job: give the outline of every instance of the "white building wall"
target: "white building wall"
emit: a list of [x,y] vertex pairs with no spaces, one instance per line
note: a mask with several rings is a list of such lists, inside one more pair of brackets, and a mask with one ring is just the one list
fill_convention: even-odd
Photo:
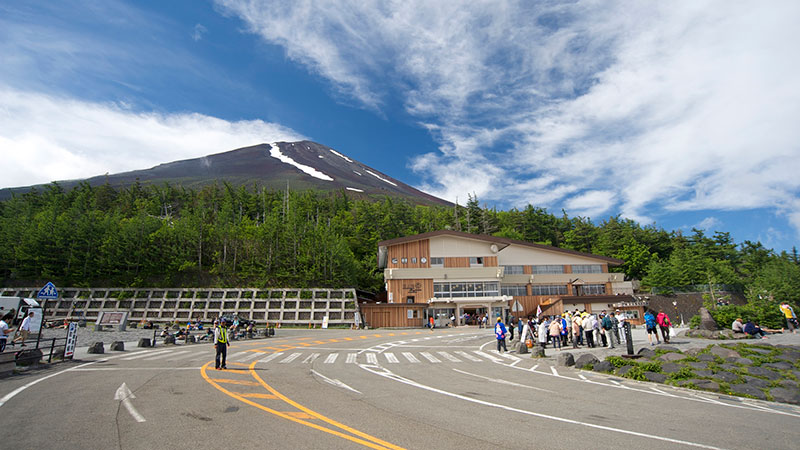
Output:
[[560,265],[583,264],[603,264],[607,261],[559,252],[554,252],[536,248],[510,245],[498,253],[498,259],[499,265]]
[[496,254],[491,251],[491,243],[487,242],[448,236],[438,236],[430,239],[430,257],[462,257],[493,256]]

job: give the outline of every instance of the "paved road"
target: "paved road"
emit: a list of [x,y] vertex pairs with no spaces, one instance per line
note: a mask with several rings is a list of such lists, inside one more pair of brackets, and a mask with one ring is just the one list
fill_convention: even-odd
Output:
[[507,448],[730,448],[798,448],[800,441],[800,408],[753,400],[731,398],[552,366],[552,360],[535,360],[526,355],[496,354],[491,330],[461,328],[430,331],[392,331],[304,330],[280,331],[281,337],[236,343],[229,349],[229,371],[213,370],[213,348],[207,344],[115,352],[0,381],[0,432],[8,448],[91,448],[106,449],[199,448],[219,443],[242,448],[346,448],[483,449],[496,446]]

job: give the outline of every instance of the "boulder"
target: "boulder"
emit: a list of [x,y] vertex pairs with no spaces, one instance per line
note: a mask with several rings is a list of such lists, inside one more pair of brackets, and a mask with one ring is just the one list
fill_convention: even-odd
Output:
[[748,367],[747,372],[752,375],[766,378],[770,380],[777,380],[782,378],[781,374],[763,367]]
[[754,387],[761,389],[768,387],[770,384],[770,382],[763,379],[745,375],[744,377],[745,383]]
[[527,346],[524,342],[519,342],[517,346],[517,353],[520,354],[528,354],[529,352],[529,350]]
[[103,354],[104,352],[104,346],[103,342],[95,342],[89,346],[88,353],[91,354]]
[[791,370],[795,368],[793,364],[786,362],[776,362],[774,363],[770,363],[762,364],[762,367],[779,370]]
[[124,351],[124,342],[120,341],[115,341],[111,344],[110,349],[112,351]]
[[730,386],[731,392],[738,394],[743,394],[755,397],[759,399],[766,399],[766,395],[763,390],[756,387],[752,385],[746,384],[734,384]]
[[718,331],[720,338],[725,339],[734,339],[735,334],[736,335],[741,335],[738,333],[734,333],[732,330],[728,329],[723,329],[725,330],[720,330]]
[[27,349],[17,352],[16,357],[15,356],[17,366],[25,366],[38,364],[42,359],[43,355],[41,349]]
[[662,355],[661,355],[657,358],[662,361],[669,362],[681,360],[685,358],[685,356],[679,353],[667,353]]
[[652,350],[648,348],[644,347],[646,348],[642,348],[636,353],[639,355],[646,358],[651,358],[656,356],[656,353]]
[[599,361],[593,365],[593,370],[597,372],[611,372],[614,370],[614,366],[609,362],[605,361]]
[[138,342],[138,347],[151,347],[151,340],[148,338],[140,338]]
[[706,362],[689,362],[688,365],[694,369],[707,369],[708,365]]
[[700,319],[701,319],[699,327],[700,330],[707,330],[712,331],[718,329],[716,322],[710,314],[707,308],[701,307],[699,310]]
[[575,360],[575,367],[579,369],[585,366],[591,364],[593,365],[600,361],[594,355],[586,353],[580,356]]
[[621,376],[623,376],[627,374],[634,366],[626,365],[627,366],[623,366],[617,369],[616,373]]
[[722,371],[714,374],[713,373],[713,378],[726,382],[730,383],[739,381],[739,376],[730,372]]
[[170,336],[166,336],[164,339],[164,344],[175,344],[175,337],[171,335]]
[[798,382],[791,380],[782,380],[780,383],[781,387],[788,389],[799,390],[800,390],[800,384],[798,384]]
[[667,345],[663,345],[659,347],[658,346],[659,350],[667,352],[676,352],[680,353],[680,350],[676,347]]
[[795,362],[799,360],[800,360],[800,352],[792,351],[784,351],[780,357],[782,359],[791,362]]
[[711,377],[714,375],[712,371],[710,370],[694,370],[695,375],[699,377]]
[[719,368],[726,371],[738,370],[741,368],[738,366],[733,364],[727,363],[725,364],[723,364],[719,365]]
[[748,350],[752,352],[760,354],[765,355],[772,353],[772,350],[755,347],[748,347]]
[[674,363],[668,362],[663,364],[662,363],[661,369],[662,373],[666,373],[669,374],[678,372],[681,368],[685,367],[684,366]]
[[798,405],[800,405],[800,392],[796,389],[788,389],[780,387],[773,388],[769,391],[775,402],[788,403]]
[[659,383],[663,383],[667,380],[667,375],[660,373],[655,372],[651,372],[647,371],[644,375],[647,380],[653,382]]
[[732,333],[730,337],[732,339],[737,340],[741,340],[750,339],[751,337],[750,335],[743,333]]
[[570,353],[558,353],[556,360],[557,365],[567,367],[575,365],[575,361],[574,356]]
[[734,357],[730,357],[726,358],[726,362],[727,361],[734,364],[747,365],[752,365],[752,360],[747,358],[739,357],[740,358]]
[[710,380],[693,379],[688,381],[693,384],[697,387],[701,389],[719,392],[720,388],[718,383]]
[[689,356],[697,356],[701,352],[704,350],[701,348],[692,348],[687,350],[683,353]]
[[711,348],[710,353],[713,355],[718,356],[723,359],[731,357],[742,357],[739,353],[734,350],[716,345]]
[[709,353],[704,353],[699,355],[698,354],[697,359],[700,361],[711,362],[716,361],[716,359],[714,355]]

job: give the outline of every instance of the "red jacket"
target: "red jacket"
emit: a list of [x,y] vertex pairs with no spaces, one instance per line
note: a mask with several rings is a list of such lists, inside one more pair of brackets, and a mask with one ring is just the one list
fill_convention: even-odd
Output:
[[662,312],[658,314],[656,318],[657,322],[660,326],[667,327],[671,326],[671,322],[669,318],[665,313]]

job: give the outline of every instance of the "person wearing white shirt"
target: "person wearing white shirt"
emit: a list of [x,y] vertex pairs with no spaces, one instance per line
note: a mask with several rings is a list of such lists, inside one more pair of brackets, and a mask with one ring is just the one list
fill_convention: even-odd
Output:
[[11,342],[15,343],[21,340],[22,344],[21,347],[25,347],[25,341],[27,340],[30,330],[30,323],[34,315],[34,311],[30,311],[23,321],[19,328],[20,334]]
[[14,330],[9,327],[7,320],[11,322],[11,315],[7,315],[0,320],[0,353],[2,353],[6,347],[7,339],[8,335]]

